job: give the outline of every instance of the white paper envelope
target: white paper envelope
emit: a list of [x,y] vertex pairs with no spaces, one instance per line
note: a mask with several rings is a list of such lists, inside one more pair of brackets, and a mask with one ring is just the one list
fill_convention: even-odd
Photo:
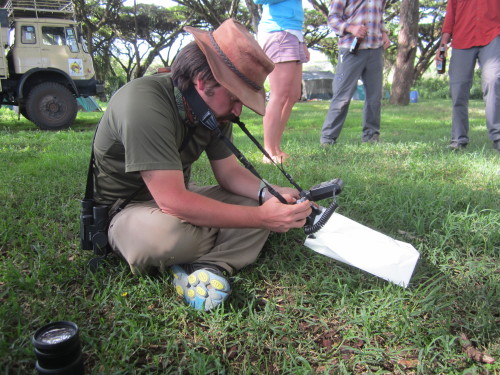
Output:
[[321,230],[306,238],[304,245],[319,253],[363,270],[384,279],[406,288],[409,282],[419,257],[418,251],[410,244],[399,241],[356,222],[335,212]]

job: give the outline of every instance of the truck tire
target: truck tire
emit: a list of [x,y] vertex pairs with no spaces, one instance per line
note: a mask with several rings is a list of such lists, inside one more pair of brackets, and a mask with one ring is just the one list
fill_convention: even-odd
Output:
[[76,98],[70,90],[61,84],[53,82],[45,82],[34,87],[29,94],[26,101],[26,111],[29,119],[38,126],[41,130],[59,130],[67,128],[74,122],[78,110]]

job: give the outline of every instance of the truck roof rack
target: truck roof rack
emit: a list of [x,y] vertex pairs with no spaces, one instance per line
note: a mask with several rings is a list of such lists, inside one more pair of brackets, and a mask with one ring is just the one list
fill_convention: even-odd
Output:
[[45,17],[66,19],[70,19],[74,20],[74,8],[72,0],[8,0],[5,4],[4,8],[8,9],[9,16],[17,18],[27,17],[30,18],[41,18]]

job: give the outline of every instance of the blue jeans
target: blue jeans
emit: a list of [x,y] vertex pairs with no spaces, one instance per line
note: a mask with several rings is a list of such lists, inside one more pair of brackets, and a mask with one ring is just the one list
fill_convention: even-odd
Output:
[[331,143],[339,137],[347,115],[350,102],[356,88],[358,79],[363,81],[365,96],[362,133],[362,138],[365,142],[375,135],[380,133],[380,121],[383,77],[383,47],[376,49],[366,49],[360,50],[355,54],[350,54],[346,48],[339,51],[339,61],[336,68],[335,77],[333,81],[333,97],[326,117],[324,122],[320,139],[321,143]]

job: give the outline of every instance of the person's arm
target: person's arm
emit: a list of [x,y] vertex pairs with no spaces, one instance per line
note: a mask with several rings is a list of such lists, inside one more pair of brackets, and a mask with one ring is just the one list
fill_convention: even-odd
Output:
[[443,37],[445,33],[446,34],[449,34],[449,38],[453,33],[453,29],[454,29],[456,14],[455,9],[455,0],[449,0],[447,4],[445,18],[443,24],[442,31]]
[[384,49],[388,49],[391,44],[391,42],[388,36],[388,32],[385,30],[383,30],[382,33],[383,45]]
[[365,38],[369,28],[362,23],[356,23],[352,22],[350,18],[347,18],[346,14],[347,0],[332,0],[330,4],[328,19],[328,24],[333,31],[339,36],[342,36],[347,34],[351,34],[356,37],[361,38]]
[[[215,177],[220,185],[225,189],[235,194],[258,200],[258,196],[260,188],[260,180],[256,177],[247,169],[240,165],[235,156],[232,155],[227,158],[219,160],[210,161]],[[296,199],[300,198],[297,190],[293,188],[281,187],[274,185],[272,185],[274,189],[283,195],[287,194]],[[270,198],[269,192],[266,196],[266,200]]]
[[[154,170],[152,171],[142,171],[141,175],[157,204],[162,211],[194,225],[210,227],[253,228],[263,228],[278,232],[285,232],[292,228],[301,228],[305,223],[305,219],[311,212],[310,203],[306,202],[298,204],[282,204],[275,198],[269,199],[264,205],[254,207],[234,205],[217,201],[185,189],[183,173],[178,170]],[[289,195],[283,196],[291,203],[295,200]]]
[[330,4],[328,18],[328,24],[333,31],[339,36],[345,35],[347,33],[352,32],[347,29],[351,26],[344,18],[344,13],[346,4],[345,0],[332,0]]
[[354,36],[362,39],[366,37],[369,28],[364,25],[358,24],[348,24],[348,25],[345,30]]
[[447,33],[443,33],[439,47],[437,50],[435,58],[436,61],[441,61],[442,59],[440,55],[440,52],[441,46],[444,46],[444,57],[446,57],[447,56],[448,44],[450,42],[451,38],[451,34]]
[[445,18],[443,25],[442,31],[442,35],[440,45],[436,53],[435,60],[440,61],[443,59],[439,56],[441,47],[443,44],[445,48],[445,57],[447,56],[448,44],[450,43],[452,36],[455,23],[455,16],[456,18],[455,9],[455,0],[449,0],[447,4]]
[[306,43],[303,43],[305,56],[306,56],[306,61],[309,62],[310,60],[310,52],[308,48]]
[[[390,47],[391,43],[391,41],[389,37],[389,32],[387,28],[386,29],[385,21],[382,16],[380,21],[381,23],[382,38],[384,50]],[[383,5],[383,9],[385,9],[386,2],[384,0]]]

